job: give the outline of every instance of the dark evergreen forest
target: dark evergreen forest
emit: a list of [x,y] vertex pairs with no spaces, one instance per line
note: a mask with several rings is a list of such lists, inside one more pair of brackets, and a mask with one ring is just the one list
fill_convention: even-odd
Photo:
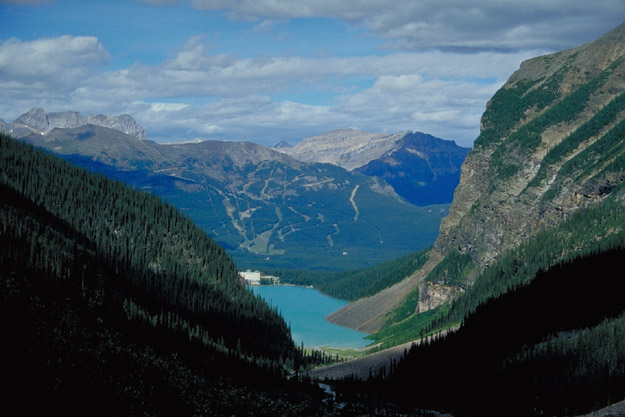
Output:
[[[22,225],[18,216],[5,217],[2,234],[31,243],[29,254],[12,253],[13,244],[3,255],[26,260],[27,264],[42,267],[58,277],[97,287],[114,303],[122,306],[128,317],[154,322],[154,326],[164,326],[188,333],[190,338],[272,360],[295,358],[295,348],[290,338],[290,332],[282,318],[263,301],[247,291],[241,283],[235,265],[222,249],[186,217],[154,195],[130,189],[122,184],[71,166],[55,157],[3,136],[1,146],[2,185],[28,201],[80,239],[74,244],[51,241],[38,230]],[[86,253],[108,266],[108,271],[86,277],[80,270]]]
[[287,381],[284,376],[309,361],[293,343],[284,320],[262,300],[244,289],[232,260],[190,220],[156,197],[72,166],[67,162],[0,134],[0,324],[3,334],[0,365],[7,388],[3,393],[5,406],[11,405],[28,414],[42,409],[72,415],[325,415],[319,388],[298,380]]
[[299,285],[312,286],[319,291],[336,298],[352,301],[362,297],[371,296],[409,276],[421,267],[427,259],[428,248],[401,257],[397,259],[381,263],[367,268],[345,271],[314,271],[304,270],[266,269],[267,273],[280,277],[281,282]]
[[446,337],[426,342],[410,351],[397,365],[363,385],[362,390],[380,394],[387,399],[413,407],[429,408],[451,412],[455,416],[505,415],[510,416],[554,415],[577,415],[606,406],[625,397],[625,299],[622,295],[622,261],[625,249],[617,248],[564,262],[544,271],[540,271],[528,282],[482,304],[466,316],[460,329]]
[[[570,220],[507,253],[445,310],[436,311],[422,319],[408,317],[402,325],[430,330],[462,322],[460,330],[446,337],[427,341],[409,351],[403,359],[362,382],[349,379],[337,384],[339,408],[304,378],[289,378],[314,360],[293,345],[288,328],[279,314],[245,289],[229,256],[190,220],[158,197],[90,173],[5,135],[0,135],[0,325],[4,336],[0,356],[0,369],[9,386],[4,392],[5,404],[19,407],[26,415],[42,409],[73,415],[363,415],[432,415],[427,409],[451,412],[455,417],[494,415],[577,415],[625,398],[625,302],[621,292],[625,207],[614,199],[573,216]],[[427,255],[425,251],[361,272],[332,276],[343,283],[333,290],[344,291],[344,298],[356,298],[391,284],[423,263]],[[302,284],[308,277],[294,275],[286,278]],[[325,276],[317,282],[332,288],[332,281]],[[460,257],[457,268],[468,267]]]

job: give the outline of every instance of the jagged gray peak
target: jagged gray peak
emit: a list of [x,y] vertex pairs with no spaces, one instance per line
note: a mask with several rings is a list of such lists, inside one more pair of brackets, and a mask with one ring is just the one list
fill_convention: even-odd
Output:
[[128,114],[124,114],[117,116],[111,116],[99,114],[90,116],[87,120],[88,124],[93,124],[99,126],[111,128],[136,137],[142,140],[147,140],[148,138],[144,129],[137,123],[133,117]]
[[291,148],[274,148],[275,150],[285,153],[302,162],[315,162],[330,163],[348,170],[352,170],[361,167],[392,149],[395,144],[405,136],[407,132],[402,132],[389,135],[372,133],[351,129],[341,129],[304,139]]
[[80,113],[75,111],[56,112],[46,113],[44,109],[40,108],[34,108],[18,117],[9,127],[6,131],[26,129],[30,132],[44,135],[56,128],[62,128],[71,129],[89,124],[114,129],[129,135],[134,136],[142,140],[148,140],[146,132],[135,120],[132,116],[125,114],[117,116],[93,115],[86,118]]
[[25,127],[31,130],[36,131],[39,133],[47,133],[49,130],[49,122],[45,111],[41,108],[33,108],[27,112],[23,114],[14,121],[13,124],[18,127]]
[[75,111],[57,112],[47,113],[41,108],[33,108],[14,121],[13,125],[17,127],[24,127],[36,132],[45,134],[55,128],[72,128],[81,126],[87,124],[87,119],[80,113]]

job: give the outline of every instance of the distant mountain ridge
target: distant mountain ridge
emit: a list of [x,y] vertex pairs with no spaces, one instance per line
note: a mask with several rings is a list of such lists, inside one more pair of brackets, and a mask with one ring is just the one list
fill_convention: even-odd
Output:
[[141,140],[116,130],[88,124],[73,128],[54,128],[46,134],[28,132],[20,139],[54,152],[75,163],[123,181],[137,188],[151,191],[165,198],[186,213],[234,256],[242,267],[274,267],[324,269],[347,269],[367,266],[398,257],[430,245],[436,237],[441,217],[440,210],[427,210],[410,204],[402,198],[384,181],[329,164],[307,163],[296,160],[287,155],[250,142],[205,141],[193,143],[159,144],[149,140]]
[[313,162],[330,163],[351,171],[362,166],[393,148],[394,144],[404,136],[405,131],[391,135],[371,133],[352,129],[340,129],[323,134],[303,139],[294,146],[286,148],[276,148],[276,150],[287,154],[298,160],[305,162]]
[[46,113],[44,109],[40,108],[33,108],[19,117],[11,124],[0,121],[0,130],[19,136],[24,136],[29,132],[42,134],[46,134],[56,128],[60,128],[71,129],[89,124],[114,129],[129,135],[134,136],[142,140],[147,140],[148,136],[144,128],[139,125],[133,117],[127,114],[115,116],[109,116],[100,114],[96,115],[92,115],[86,118],[80,113],[75,111],[57,112]]
[[394,147],[381,156],[354,170],[364,174],[381,178],[391,185],[397,193],[415,205],[420,206],[449,203],[460,178],[460,168],[470,149],[457,146],[455,142],[443,140],[427,134],[418,133],[407,133],[403,138],[396,142]]
[[420,206],[450,203],[460,176],[460,168],[470,149],[457,146],[453,141],[440,139],[420,132],[400,132],[392,134],[376,134],[350,129],[343,129],[329,132],[325,134],[304,139],[293,147],[273,147],[278,151],[289,155],[301,161],[330,163],[347,169],[383,179],[391,185],[399,195],[414,204]]
[[[329,163],[346,169],[382,179],[391,185],[399,195],[415,205],[422,206],[451,203],[453,192],[459,180],[460,167],[469,150],[458,146],[452,141],[446,141],[424,133],[400,132],[393,134],[376,134],[350,129],[343,129],[304,139],[294,146],[285,141],[278,142],[270,149],[290,156],[299,161],[309,163]],[[87,117],[76,111],[54,112],[47,113],[43,108],[34,108],[20,116],[10,124],[0,119],[0,131],[5,131],[16,137],[22,137],[34,134],[46,135],[56,128],[69,129],[90,125],[110,128],[135,137],[141,140],[149,140],[146,131],[128,113],[116,116],[94,115]]]

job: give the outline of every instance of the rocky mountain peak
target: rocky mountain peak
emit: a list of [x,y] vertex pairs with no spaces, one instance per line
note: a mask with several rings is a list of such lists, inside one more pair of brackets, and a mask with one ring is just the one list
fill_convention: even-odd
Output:
[[302,162],[313,162],[330,163],[349,170],[359,168],[388,151],[393,147],[395,143],[405,136],[405,132],[396,133],[391,135],[371,133],[352,129],[339,129],[320,135],[304,139],[291,148],[275,149],[281,152],[285,153]]
[[49,122],[47,116],[43,108],[33,108],[27,112],[28,113],[23,114],[12,123],[17,126],[24,127],[41,132],[45,134],[49,131]]
[[590,44],[598,45],[603,44],[607,44],[613,47],[620,47],[622,48],[625,43],[625,23],[622,23],[595,41]]
[[57,112],[46,113],[44,109],[40,108],[33,108],[19,117],[7,128],[3,128],[3,130],[20,129],[27,129],[27,131],[45,135],[55,128],[71,129],[89,124],[113,129],[138,138],[142,140],[148,140],[146,132],[136,121],[133,117],[127,114],[116,116],[93,115],[86,118],[80,113],[75,111]]
[[509,79],[503,88],[508,89],[517,86],[521,83],[534,82],[533,89],[551,89],[547,82],[557,83],[561,94],[567,94],[580,85],[584,84],[604,70],[610,65],[625,56],[625,22],[593,42],[591,42],[552,54],[537,57],[524,61],[518,69]]
[[291,148],[293,145],[292,145],[288,142],[284,140],[280,141],[271,147],[273,148],[271,149]]
[[89,124],[93,124],[99,126],[106,127],[117,130],[129,135],[134,136],[142,140],[147,140],[148,138],[144,129],[136,121],[133,117],[128,114],[124,114],[116,116],[110,116],[101,114],[89,116],[87,120]]

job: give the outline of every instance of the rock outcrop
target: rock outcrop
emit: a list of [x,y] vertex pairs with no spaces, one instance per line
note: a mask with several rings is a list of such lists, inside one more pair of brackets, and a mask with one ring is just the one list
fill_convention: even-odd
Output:
[[294,146],[289,148],[276,148],[276,150],[287,154],[298,160],[305,162],[315,162],[330,163],[348,170],[353,170],[363,166],[392,149],[398,141],[404,137],[406,133],[402,132],[390,135],[372,133],[350,129],[340,129],[316,136],[304,139]]
[[[622,168],[614,164],[624,149],[616,144],[623,141],[625,113],[625,28],[623,24],[595,42],[554,54],[525,61],[489,103],[482,120],[482,131],[463,166],[460,183],[456,190],[449,216],[443,220],[434,250],[443,255],[455,252],[469,255],[475,266],[473,274],[462,278],[468,286],[474,276],[497,260],[498,256],[546,228],[554,227],[579,210],[601,202],[625,176]],[[449,297],[442,297],[438,303],[425,305],[425,300],[430,298],[435,284],[423,281],[420,287],[420,309],[434,308]]]

